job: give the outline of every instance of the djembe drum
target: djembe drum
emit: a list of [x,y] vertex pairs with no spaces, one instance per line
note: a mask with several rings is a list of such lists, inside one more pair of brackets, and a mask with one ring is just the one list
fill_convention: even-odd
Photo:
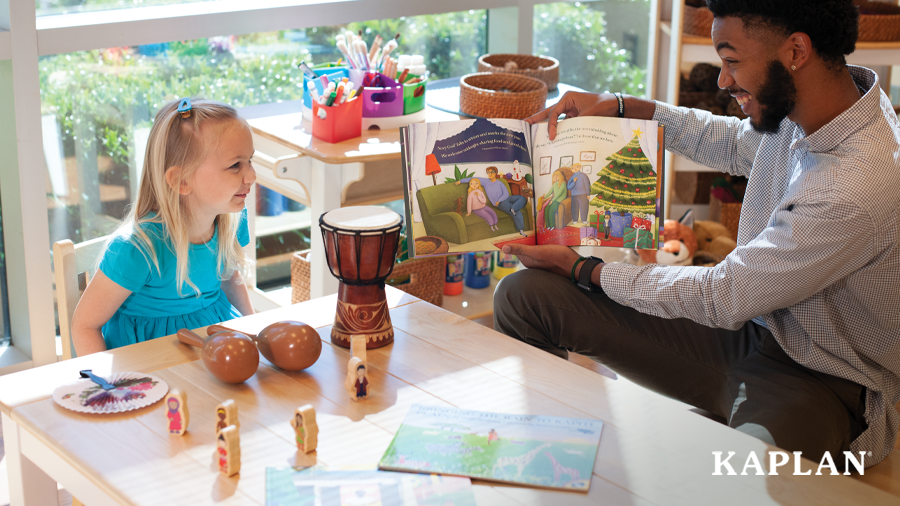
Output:
[[352,206],[333,210],[322,215],[318,222],[323,235],[327,263],[332,274],[340,281],[335,319],[331,334],[331,342],[349,349],[352,336],[366,336],[366,348],[376,348],[392,343],[394,335],[385,295],[384,282],[393,270],[398,248],[402,219],[397,213],[385,208],[373,206]]

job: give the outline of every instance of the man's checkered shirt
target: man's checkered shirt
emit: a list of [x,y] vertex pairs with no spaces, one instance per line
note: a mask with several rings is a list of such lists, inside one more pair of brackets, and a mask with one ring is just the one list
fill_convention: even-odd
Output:
[[848,66],[863,96],[851,107],[808,137],[800,126],[785,118],[777,134],[760,135],[747,122],[657,102],[654,119],[665,125],[666,148],[717,170],[750,178],[740,218],[736,250],[714,268],[607,264],[601,272],[602,288],[613,300],[649,314],[667,318],[687,318],[707,326],[737,329],[749,320],[765,325],[792,359],[811,369],[850,380],[866,387],[866,430],[851,445],[851,451],[873,452],[866,460],[867,467],[880,462],[894,448],[900,417],[894,406],[900,398],[900,174],[900,124],[873,71],[860,67]]

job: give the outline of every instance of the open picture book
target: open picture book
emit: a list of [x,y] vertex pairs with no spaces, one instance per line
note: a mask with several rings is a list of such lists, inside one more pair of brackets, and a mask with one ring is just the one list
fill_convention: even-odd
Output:
[[656,121],[603,117],[578,117],[559,121],[555,140],[549,139],[547,122],[532,125],[522,120],[500,119],[474,119],[446,122],[414,124],[401,128],[401,153],[405,189],[406,219],[410,258],[452,253],[494,251],[509,243],[623,247],[654,250],[659,248],[663,217],[663,131]]
[[603,425],[601,420],[483,412],[438,406],[415,405],[411,407],[379,464],[379,469],[386,470],[451,475],[539,487],[588,492]]

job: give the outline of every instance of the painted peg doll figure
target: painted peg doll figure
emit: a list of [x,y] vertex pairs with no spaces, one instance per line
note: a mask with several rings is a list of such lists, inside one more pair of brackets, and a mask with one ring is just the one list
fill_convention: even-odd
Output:
[[315,450],[317,445],[317,435],[318,431],[315,410],[312,405],[307,404],[299,408],[295,411],[295,416],[291,423],[295,431],[298,451],[305,453],[309,453]]
[[348,371],[345,386],[352,400],[357,400],[364,399],[368,394],[368,387],[369,383],[367,377],[365,363],[358,357],[352,357],[348,364]]
[[219,472],[226,476],[232,476],[236,474],[240,471],[240,447],[238,427],[231,425],[220,431],[217,440],[217,455]]
[[239,428],[240,424],[238,418],[238,414],[237,405],[234,400],[229,399],[217,406],[216,411],[217,422],[216,423],[216,433],[218,433],[227,426],[234,425]]
[[187,408],[187,394],[177,388],[173,388],[166,397],[166,402],[167,410],[166,415],[168,419],[168,432],[171,434],[182,435],[186,432],[189,420],[189,414]]

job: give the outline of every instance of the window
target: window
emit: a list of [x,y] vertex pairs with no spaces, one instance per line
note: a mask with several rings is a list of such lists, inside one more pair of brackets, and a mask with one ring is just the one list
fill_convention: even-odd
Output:
[[560,61],[560,81],[593,92],[620,91],[637,96],[644,96],[650,5],[648,0],[607,0],[592,2],[563,2],[536,5],[534,9],[534,54],[553,56]]
[[[239,107],[301,99],[302,74],[297,67],[301,61],[318,63],[338,60],[341,56],[333,41],[341,30],[362,31],[367,42],[380,33],[386,41],[398,33],[402,35],[396,54],[422,54],[436,79],[475,71],[478,56],[486,50],[486,11],[480,10],[330,26],[88,51],[41,57],[40,67],[44,148],[48,164],[48,208],[51,242],[67,238],[77,243],[107,234],[116,228],[137,190],[144,152],[153,118],[163,103],[185,96],[204,96]],[[281,220],[265,217],[256,223],[263,233],[257,244],[259,258],[282,255],[308,246],[309,213],[298,212]],[[114,2],[86,2],[90,5],[120,5]]]

